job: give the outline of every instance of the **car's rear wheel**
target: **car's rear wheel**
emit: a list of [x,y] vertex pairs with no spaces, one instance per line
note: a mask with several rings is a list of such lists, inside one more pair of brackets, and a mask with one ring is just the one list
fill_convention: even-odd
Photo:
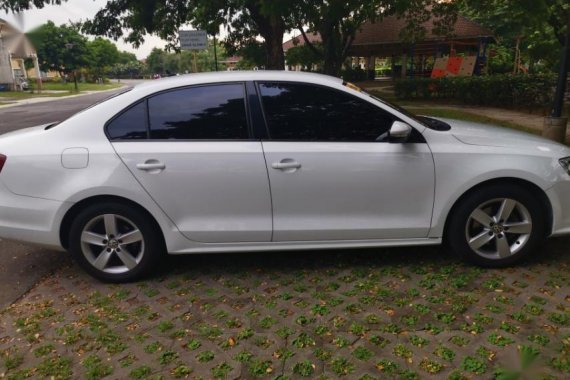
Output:
[[161,241],[154,225],[144,213],[133,207],[123,204],[110,202],[101,204],[92,205],[81,211],[73,221],[70,233],[70,250],[81,266],[89,273],[100,280],[112,282],[124,282],[138,279],[147,274],[153,268],[163,251]]
[[492,185],[472,192],[462,199],[451,215],[446,233],[446,239],[453,251],[457,252],[469,261],[487,267],[505,267],[516,263],[531,253],[546,237],[546,215],[543,205],[531,192],[521,187],[510,185]]

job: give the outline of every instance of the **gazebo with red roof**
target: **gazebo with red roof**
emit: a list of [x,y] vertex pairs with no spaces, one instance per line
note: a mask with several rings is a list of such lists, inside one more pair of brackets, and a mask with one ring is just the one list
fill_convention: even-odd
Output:
[[[406,20],[395,16],[388,16],[377,22],[366,22],[357,33],[349,53],[350,57],[365,57],[365,68],[373,70],[376,58],[392,58],[393,68],[393,75],[397,73],[402,76],[426,75],[426,62],[429,57],[438,58],[447,55],[463,54],[477,56],[477,63],[475,67],[475,74],[480,74],[487,61],[487,45],[495,40],[493,32],[477,23],[462,16],[458,16],[450,37],[439,36],[435,31],[435,19],[433,18],[422,24],[426,32],[421,41],[409,42],[404,40],[401,36],[401,31],[406,27]],[[303,37],[299,36],[284,43],[283,47],[285,51],[294,46],[305,44]],[[314,33],[306,33],[310,42],[320,42],[320,36]],[[402,62],[400,67],[393,64],[398,60]]]

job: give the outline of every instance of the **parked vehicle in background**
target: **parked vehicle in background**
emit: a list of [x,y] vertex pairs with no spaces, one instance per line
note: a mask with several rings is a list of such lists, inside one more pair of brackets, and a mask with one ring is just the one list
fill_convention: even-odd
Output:
[[570,148],[525,133],[466,122],[417,117],[336,78],[306,73],[260,71],[195,74],[148,82],[83,111],[58,124],[49,124],[0,136],[0,236],[69,251],[91,275],[106,281],[131,281],[151,271],[165,252],[172,254],[292,250],[449,244],[452,250],[469,261],[488,267],[507,267],[532,254],[545,237],[570,233]]

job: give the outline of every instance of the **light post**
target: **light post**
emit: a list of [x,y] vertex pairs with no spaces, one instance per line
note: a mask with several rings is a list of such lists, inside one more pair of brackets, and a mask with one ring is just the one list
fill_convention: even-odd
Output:
[[[73,75],[74,83],[74,87],[76,92],[79,92],[78,87],[77,79],[75,69],[74,67],[72,71]],[[68,51],[70,51],[70,54],[72,54],[72,50],[74,46],[74,44],[72,43],[65,43],[65,46]]]

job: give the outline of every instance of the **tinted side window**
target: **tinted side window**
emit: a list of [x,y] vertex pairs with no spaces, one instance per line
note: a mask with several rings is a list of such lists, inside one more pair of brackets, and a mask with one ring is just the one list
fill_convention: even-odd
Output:
[[141,101],[128,109],[110,122],[107,128],[107,132],[111,140],[120,140],[143,139],[147,139],[146,118],[146,109],[145,102]]
[[305,84],[277,83],[261,83],[259,86],[271,138],[277,140],[318,141],[375,141],[381,135],[389,130],[394,119],[392,115],[382,109],[351,95],[335,90],[320,86]]
[[248,139],[248,133],[243,84],[227,84],[195,87],[165,92],[152,97],[148,99],[150,128],[150,139]]

